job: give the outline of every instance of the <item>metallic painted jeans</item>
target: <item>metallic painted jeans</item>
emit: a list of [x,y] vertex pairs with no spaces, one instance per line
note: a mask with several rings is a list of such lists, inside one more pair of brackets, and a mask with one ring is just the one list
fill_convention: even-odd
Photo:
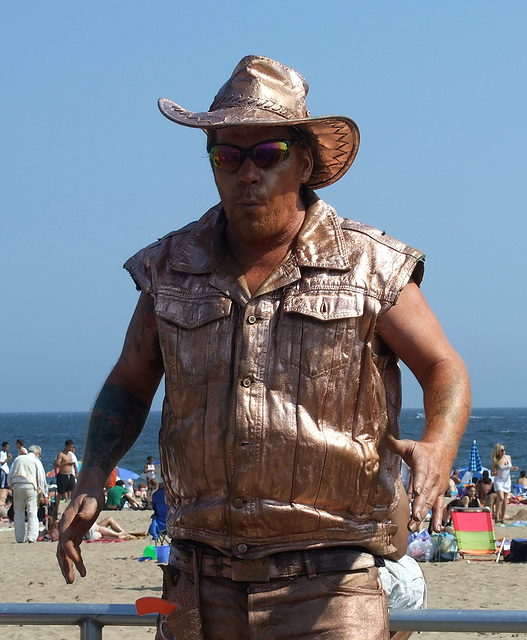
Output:
[[[174,626],[172,636],[167,626],[163,634],[158,632],[157,639],[198,640],[295,640],[307,638],[329,640],[387,640],[389,636],[389,622],[385,594],[381,585],[378,569],[374,567],[354,571],[320,572],[313,576],[302,575],[291,578],[278,578],[265,582],[240,582],[229,579],[199,575],[196,569],[195,574],[179,571],[173,565],[170,569],[175,578],[175,586],[167,599],[192,605],[184,610],[182,624]],[[193,614],[199,610],[201,614],[201,628],[198,632]],[[199,583],[199,592],[196,588],[195,575]]]

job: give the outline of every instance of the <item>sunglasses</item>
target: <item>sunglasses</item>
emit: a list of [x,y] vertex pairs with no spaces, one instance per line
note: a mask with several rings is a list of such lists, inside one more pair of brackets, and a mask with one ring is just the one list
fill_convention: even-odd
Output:
[[244,148],[233,145],[225,144],[215,144],[206,146],[210,161],[212,166],[230,172],[234,172],[241,166],[248,156],[259,168],[270,168],[285,161],[289,156],[289,147],[296,141],[286,140],[270,140],[258,143],[248,148]]

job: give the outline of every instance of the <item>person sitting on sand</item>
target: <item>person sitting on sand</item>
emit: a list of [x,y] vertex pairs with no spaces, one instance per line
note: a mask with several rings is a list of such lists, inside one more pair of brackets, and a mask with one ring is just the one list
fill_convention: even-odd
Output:
[[[443,510],[442,519],[442,525],[441,532],[453,533],[452,522],[452,512],[454,508],[459,508],[463,507],[462,500],[460,499],[454,499],[444,506]],[[431,521],[428,528],[428,531],[431,535],[433,532],[432,523]]]
[[109,510],[121,510],[127,501],[133,509],[143,509],[143,505],[139,505],[130,491],[126,488],[123,480],[118,480],[113,487],[108,488],[105,508]]
[[465,508],[479,508],[483,506],[477,495],[476,485],[472,484],[468,484],[466,488],[466,494],[461,498],[462,506]]
[[520,471],[520,476],[518,479],[517,484],[527,487],[527,473],[525,470],[521,470],[523,471]]
[[11,490],[7,488],[0,488],[0,522],[9,522],[10,520],[8,514],[9,508],[12,502]]
[[147,499],[147,484],[140,482],[137,487],[134,491],[134,496],[142,502],[143,506],[145,506]]
[[152,497],[154,493],[158,490],[159,486],[158,481],[154,478],[148,479],[148,485],[146,499],[148,509],[153,509],[152,501]]

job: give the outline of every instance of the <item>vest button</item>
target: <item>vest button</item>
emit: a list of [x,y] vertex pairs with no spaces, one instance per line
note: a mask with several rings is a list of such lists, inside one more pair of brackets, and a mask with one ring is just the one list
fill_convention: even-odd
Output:
[[241,383],[243,387],[247,387],[246,388],[250,387],[252,383],[252,379],[249,377],[247,377],[243,379]]
[[237,548],[238,553],[243,554],[245,554],[248,550],[248,546],[244,543],[240,543],[242,544],[237,545],[236,550]]
[[233,506],[238,509],[243,507],[245,502],[242,497],[238,497],[233,500]]
[[257,320],[255,316],[253,315],[249,315],[247,319],[247,323],[251,324],[255,324]]

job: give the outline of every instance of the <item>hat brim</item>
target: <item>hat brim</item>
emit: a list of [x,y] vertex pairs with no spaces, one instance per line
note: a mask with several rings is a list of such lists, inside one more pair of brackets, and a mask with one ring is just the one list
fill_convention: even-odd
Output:
[[191,112],[164,97],[157,102],[161,113],[171,121],[184,126],[206,130],[211,130],[235,126],[299,126],[309,129],[317,140],[315,152],[318,156],[316,168],[305,185],[315,189],[329,186],[341,178],[353,163],[358,151],[360,140],[358,127],[353,120],[345,116],[326,116],[295,119],[287,119],[277,114],[260,109],[232,107],[206,112]]

